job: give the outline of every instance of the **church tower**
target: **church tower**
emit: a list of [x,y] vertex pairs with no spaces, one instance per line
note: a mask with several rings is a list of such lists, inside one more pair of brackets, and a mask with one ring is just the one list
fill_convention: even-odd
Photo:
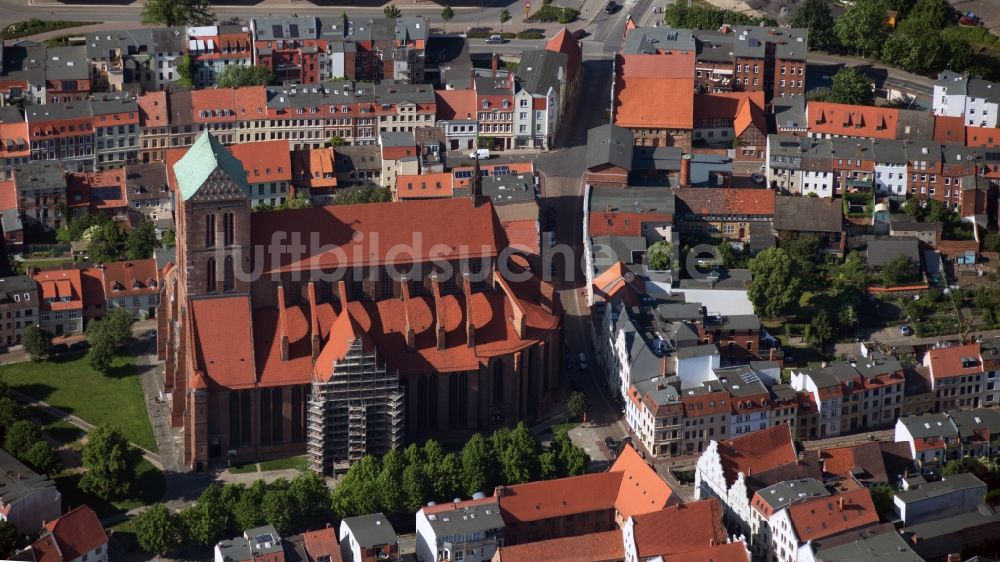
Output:
[[177,186],[177,262],[180,267],[179,276],[185,295],[191,297],[249,292],[249,282],[239,272],[250,272],[252,255],[250,237],[251,192],[242,163],[235,157],[209,132],[204,132],[174,167]]

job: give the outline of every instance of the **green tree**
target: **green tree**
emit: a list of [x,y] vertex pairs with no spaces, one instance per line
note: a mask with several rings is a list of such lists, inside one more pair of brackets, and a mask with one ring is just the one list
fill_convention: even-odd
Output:
[[567,399],[565,404],[572,419],[578,419],[586,412],[587,402],[586,396],[582,392],[576,391],[571,393]]
[[62,469],[62,464],[56,452],[45,440],[40,438],[29,447],[19,459],[31,466],[36,470],[45,474],[54,475]]
[[157,238],[154,224],[148,220],[143,220],[137,227],[130,231],[127,237],[125,245],[127,259],[131,260],[148,259],[153,257],[153,253],[155,249],[159,244]]
[[329,509],[329,502],[330,490],[323,478],[310,471],[299,475],[291,481],[288,487],[288,493],[293,506],[293,526],[298,530],[318,528],[331,520]]
[[925,31],[939,31],[943,29],[953,21],[953,11],[947,0],[918,0],[912,9],[907,13],[902,25],[914,26]]
[[514,430],[510,432],[509,440],[504,448],[497,451],[500,461],[502,477],[505,484],[517,484],[531,481],[537,478],[539,472],[538,457],[540,450],[538,441],[523,422],[519,422]]
[[996,252],[1000,251],[1000,233],[995,232],[991,232],[985,235],[983,245],[984,249]]
[[192,58],[189,54],[184,54],[182,57],[180,62],[177,67],[179,79],[178,82],[182,88],[191,89],[194,87],[194,62]]
[[544,480],[553,479],[559,477],[559,469],[557,455],[552,451],[545,451],[539,455],[540,479]]
[[879,484],[872,486],[869,490],[877,512],[882,513],[890,513],[893,509],[893,499],[895,492],[889,484]]
[[346,139],[336,135],[332,135],[328,141],[331,146],[336,147],[344,146],[346,143]]
[[438,497],[443,500],[447,500],[462,495],[461,470],[461,464],[456,453],[449,452],[443,458],[440,465],[437,469],[437,473],[431,473],[433,476],[435,489]]
[[335,205],[387,202],[392,200],[392,192],[387,188],[376,186],[367,185],[338,191],[332,204]]
[[125,345],[131,337],[131,329],[134,319],[130,311],[124,308],[113,308],[104,319],[92,321],[87,328],[88,339],[91,347],[88,353],[88,360],[91,367],[101,373],[107,373],[114,357]]
[[[227,510],[231,512],[237,528],[248,529],[263,525],[266,521],[261,507],[268,487],[266,482],[262,480],[256,480],[249,487],[242,489],[237,502]],[[236,486],[228,486],[225,488],[236,488]]]
[[451,21],[455,17],[455,12],[451,6],[446,4],[442,9],[440,14],[442,19],[444,23],[445,30],[446,30],[447,22]]
[[83,465],[86,471],[80,481],[80,488],[105,500],[119,499],[131,493],[137,480],[137,468],[141,458],[140,452],[131,446],[117,427],[102,424],[88,434],[88,441],[83,450]]
[[12,522],[4,520],[0,520],[0,559],[9,559],[16,552],[17,542],[19,534],[16,527]]
[[670,269],[672,265],[671,252],[671,243],[664,240],[660,240],[649,246],[646,251],[646,260],[648,265],[651,270],[660,271]]
[[833,51],[839,47],[838,39],[834,31],[834,21],[827,0],[806,0],[797,6],[791,21],[791,26],[797,28],[808,28],[810,46],[816,50]]
[[865,56],[879,53],[882,45],[885,41],[888,35],[885,18],[888,7],[886,0],[857,0],[836,20],[834,31],[841,44],[858,52]]
[[34,444],[42,439],[41,433],[37,426],[28,420],[15,421],[6,431],[2,448],[18,459],[23,458],[28,451]]
[[880,272],[881,277],[884,283],[888,285],[895,285],[915,279],[919,273],[916,265],[907,255],[899,255],[883,265]]
[[265,86],[271,82],[272,76],[270,69],[268,67],[259,65],[229,65],[224,67],[218,78],[218,86],[221,88],[236,88],[252,86]]
[[833,77],[829,98],[829,102],[858,105],[874,105],[874,93],[871,80],[853,67],[842,67]]
[[17,421],[22,420],[26,417],[24,410],[14,399],[4,395],[0,395],[0,442],[2,442],[8,429]]
[[214,545],[220,540],[225,538],[230,524],[230,517],[222,500],[222,487],[217,484],[212,484],[200,495],[195,505],[183,511],[181,517],[187,540],[208,547]]
[[164,25],[169,27],[187,25],[209,25],[216,19],[209,0],[147,0],[142,10],[142,23],[153,25]]
[[771,319],[790,312],[801,294],[801,280],[795,269],[795,263],[791,256],[782,248],[768,248],[760,253],[749,262],[752,278],[748,295],[758,314]]
[[963,459],[954,459],[946,463],[942,469],[942,476],[952,476],[963,473],[969,472],[967,465]]
[[286,199],[284,203],[281,205],[282,209],[297,209],[310,208],[313,206],[312,201],[304,190],[299,190],[293,197]]
[[577,476],[586,473],[590,460],[583,449],[572,443],[566,431],[560,431],[555,436],[550,448],[556,454],[558,470],[558,476],[562,477],[567,476]]
[[103,374],[107,374],[110,370],[111,365],[114,355],[110,348],[106,345],[97,345],[91,344],[91,348],[88,352],[88,363],[96,372]]
[[403,455],[396,449],[392,449],[382,457],[381,470],[377,478],[376,485],[380,507],[380,511],[390,514],[402,514],[404,498],[402,488],[402,477],[405,466]]
[[133,518],[132,525],[138,544],[142,550],[159,555],[163,555],[179,545],[181,533],[181,524],[178,516],[170,512],[164,504],[158,503],[151,506]]
[[287,534],[292,528],[295,507],[288,492],[288,481],[284,479],[278,479],[270,485],[265,493],[260,507],[267,522],[276,528],[279,534]]
[[426,502],[431,490],[431,485],[422,465],[418,464],[407,465],[402,474],[402,480],[404,500],[404,508],[407,513],[414,513],[420,509]]
[[331,506],[335,517],[340,518],[377,512],[379,507],[379,496],[377,486],[377,480],[381,470],[379,459],[371,455],[367,455],[359,461],[353,464],[339,484],[335,487],[331,497]]
[[511,15],[508,9],[503,9],[499,15],[499,19],[501,26],[501,33],[503,33],[503,28],[504,24],[511,20]]
[[833,338],[835,334],[835,328],[829,312],[825,308],[821,308],[813,316],[811,323],[810,336],[818,346],[822,347],[824,343]]
[[51,335],[35,324],[27,328],[22,339],[22,343],[25,349],[30,355],[32,360],[37,362],[47,358],[51,349]]
[[389,19],[397,19],[402,15],[400,9],[394,4],[390,4],[384,8],[383,12],[385,17]]
[[477,492],[492,494],[496,481],[489,477],[496,472],[495,467],[496,459],[491,453],[489,443],[480,433],[476,433],[465,442],[460,457],[461,464],[460,479],[465,491],[466,495],[470,496]]

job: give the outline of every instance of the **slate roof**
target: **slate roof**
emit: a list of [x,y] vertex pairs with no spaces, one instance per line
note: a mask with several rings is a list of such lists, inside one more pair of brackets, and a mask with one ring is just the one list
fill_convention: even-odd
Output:
[[985,490],[986,484],[974,475],[970,473],[961,473],[944,477],[939,481],[922,484],[914,489],[896,492],[894,497],[907,504],[953,493],[957,491],[981,488]]
[[631,171],[633,154],[633,136],[630,130],[610,123],[593,128],[588,131],[586,162],[588,169],[607,164]]
[[441,537],[487,531],[495,529],[502,529],[504,524],[496,497],[481,498],[459,502],[450,502],[433,506],[425,506],[422,510],[427,518],[430,526],[437,537]]
[[870,536],[865,535],[851,542],[819,550],[816,554],[817,562],[848,562],[869,561],[890,562],[925,562],[895,530]]
[[920,265],[919,242],[914,239],[897,239],[893,240],[879,239],[877,240],[872,240],[867,243],[867,261],[868,267],[879,267],[883,266],[899,256],[904,255],[910,258],[914,264]]
[[777,196],[775,202],[774,221],[774,228],[780,231],[813,232],[838,233],[843,231],[843,211],[839,200],[810,197],[784,196]]
[[395,544],[398,539],[397,535],[388,519],[380,513],[342,519],[342,523],[348,526],[357,541],[362,548],[369,548],[380,545]]
[[543,49],[533,49],[522,52],[520,61],[516,74],[523,88],[533,95],[547,95],[550,88],[559,91],[560,87],[560,76],[564,80],[569,57],[565,54]]
[[950,419],[947,414],[941,413],[939,414],[926,414],[914,416],[906,416],[899,419],[904,425],[914,439],[919,439],[935,437],[955,438],[959,435],[958,430],[954,423]]
[[830,496],[829,492],[821,481],[811,478],[805,478],[780,482],[757,491],[756,494],[770,509],[772,513],[795,502],[808,498]]

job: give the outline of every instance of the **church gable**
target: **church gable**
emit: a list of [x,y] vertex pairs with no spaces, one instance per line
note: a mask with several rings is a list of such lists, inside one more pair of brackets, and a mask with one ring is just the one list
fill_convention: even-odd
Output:
[[185,198],[186,201],[193,202],[210,202],[241,201],[247,199],[249,196],[231,177],[228,173],[221,168],[217,167],[214,171],[212,171],[197,190]]
[[183,200],[188,201],[197,196],[196,200],[219,200],[204,193],[206,189],[220,195],[222,199],[234,198],[239,192],[239,198],[250,197],[251,193],[245,170],[241,162],[234,156],[209,132],[204,132],[197,139],[184,156],[174,164],[174,169],[178,190]]

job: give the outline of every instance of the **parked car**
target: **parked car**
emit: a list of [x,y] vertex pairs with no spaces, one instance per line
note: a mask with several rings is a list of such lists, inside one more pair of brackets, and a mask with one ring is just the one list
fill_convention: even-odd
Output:
[[581,40],[589,35],[589,33],[583,29],[582,28],[573,32],[573,37],[578,40]]
[[67,352],[70,348],[68,344],[64,343],[59,343],[61,344],[56,344],[51,346],[50,351],[51,354],[58,354]]
[[581,352],[578,357],[579,361],[580,370],[585,372],[588,368],[588,362],[587,357],[585,353]]
[[614,1],[609,1],[607,5],[605,6],[604,10],[606,14],[613,14],[618,11],[619,7]]
[[604,442],[609,451],[613,455],[617,455],[619,448],[621,444],[612,437],[609,436],[605,438]]
[[90,345],[88,340],[83,340],[72,343],[69,347],[69,349],[75,351],[80,351],[89,349]]
[[494,34],[485,40],[487,44],[503,44],[504,40],[502,36],[497,34]]
[[764,175],[759,173],[752,173],[751,176],[752,181],[757,184],[762,184],[764,183],[766,179]]
[[907,325],[903,325],[899,326],[899,331],[900,335],[905,336],[911,336],[913,335],[913,331],[911,327]]
[[485,160],[490,158],[490,153],[489,149],[476,149],[469,154],[469,158],[475,160]]

